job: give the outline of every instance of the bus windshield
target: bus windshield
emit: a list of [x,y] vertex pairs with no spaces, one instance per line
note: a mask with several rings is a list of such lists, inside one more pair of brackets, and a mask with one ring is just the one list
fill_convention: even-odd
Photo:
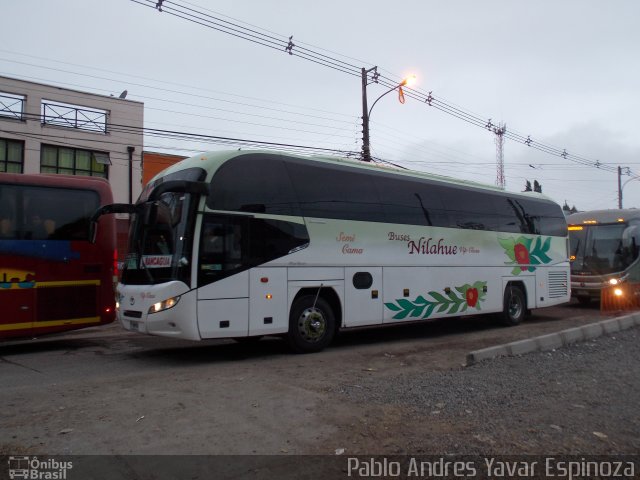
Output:
[[634,253],[623,245],[623,233],[628,225],[617,223],[619,224],[585,226],[580,229],[570,231],[571,249],[570,253],[572,260],[571,269],[572,273],[596,274],[606,274],[620,272],[628,268],[635,258]]
[[193,227],[194,203],[193,194],[181,192],[166,192],[156,201],[148,201],[138,205],[138,211],[134,216],[130,232],[128,253],[125,260],[122,273],[122,283],[139,285],[161,283],[173,280],[178,280],[190,285],[192,233]]

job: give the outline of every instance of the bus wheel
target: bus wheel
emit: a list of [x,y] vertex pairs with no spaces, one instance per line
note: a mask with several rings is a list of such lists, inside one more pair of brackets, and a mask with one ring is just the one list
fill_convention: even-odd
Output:
[[335,334],[335,318],[330,306],[323,298],[317,298],[313,295],[308,295],[302,297],[295,301],[292,307],[290,317],[289,330],[287,338],[290,346],[296,353],[308,353],[320,351],[330,344]]
[[526,314],[526,301],[524,293],[521,288],[514,286],[508,285],[505,292],[503,306],[503,311],[501,315],[501,320],[504,325],[511,326],[518,325],[524,318]]

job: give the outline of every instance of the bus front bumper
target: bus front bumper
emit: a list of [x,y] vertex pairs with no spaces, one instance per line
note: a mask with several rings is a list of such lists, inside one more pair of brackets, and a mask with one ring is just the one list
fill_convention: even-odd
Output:
[[195,308],[195,291],[188,291],[188,287],[180,282],[173,282],[163,285],[154,285],[152,293],[149,286],[142,287],[127,285],[119,285],[118,290],[119,305],[117,309],[117,318],[122,327],[129,331],[145,334],[193,340],[201,340],[197,325]]

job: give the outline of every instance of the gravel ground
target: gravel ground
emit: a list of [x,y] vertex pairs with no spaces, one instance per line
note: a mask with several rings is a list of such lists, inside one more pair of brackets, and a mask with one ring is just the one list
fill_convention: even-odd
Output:
[[398,434],[399,453],[488,454],[544,454],[555,453],[578,454],[640,454],[640,376],[637,369],[640,364],[640,331],[638,328],[553,351],[496,359],[471,366],[442,372],[407,373],[380,381],[366,377],[357,385],[340,385],[333,392],[357,403],[370,404],[403,412],[405,427]]

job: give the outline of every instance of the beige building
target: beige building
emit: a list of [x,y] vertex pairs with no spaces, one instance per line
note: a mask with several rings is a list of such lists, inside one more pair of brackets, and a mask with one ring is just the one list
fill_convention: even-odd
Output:
[[[143,103],[113,96],[99,95],[27,81],[0,76],[0,172],[31,173],[51,173],[107,177],[111,185],[115,202],[122,203],[135,202],[142,189]],[[124,91],[119,97],[127,96]]]

